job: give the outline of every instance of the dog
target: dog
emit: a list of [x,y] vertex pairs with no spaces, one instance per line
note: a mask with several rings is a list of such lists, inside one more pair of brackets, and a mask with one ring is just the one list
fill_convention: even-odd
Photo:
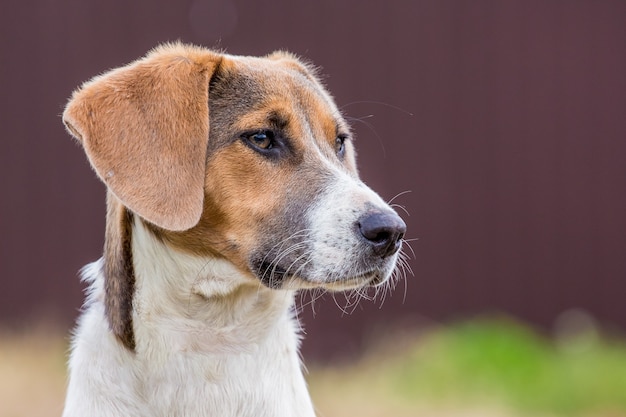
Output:
[[82,146],[92,167],[107,187],[106,231],[103,257],[82,269],[82,278],[88,285],[86,300],[72,340],[64,417],[191,417],[195,416],[244,417],[309,417],[315,414],[299,362],[299,328],[294,309],[295,292],[306,288],[339,291],[390,284],[407,226],[394,210],[359,179],[351,130],[311,65],[284,51],[261,57],[240,57],[181,43],[163,44],[133,63],[93,78],[74,92],[63,113],[63,124]]

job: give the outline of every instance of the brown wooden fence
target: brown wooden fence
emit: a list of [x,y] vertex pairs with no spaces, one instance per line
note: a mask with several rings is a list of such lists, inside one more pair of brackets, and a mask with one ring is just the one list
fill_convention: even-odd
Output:
[[415,257],[411,263],[414,273],[382,304],[363,301],[351,316],[342,315],[331,296],[315,304],[315,319],[308,306],[303,314],[308,331],[305,349],[311,357],[353,350],[388,326],[399,327],[424,317],[439,321],[487,312],[502,311],[548,328],[563,310],[582,307],[604,322],[626,329],[626,6],[623,0],[476,0],[361,1],[357,0],[208,1],[124,0],[6,1],[0,5],[0,252],[0,322],[14,324],[50,317],[70,325],[83,299],[76,270],[100,255],[103,237],[104,190],[90,170],[81,151],[64,131],[59,116],[67,97],[79,83],[100,72],[135,59],[159,42],[178,39],[223,48],[236,54],[261,54],[277,49],[288,49],[322,66],[329,87],[357,130],[362,176],[387,199],[410,189],[395,200],[410,212],[406,217]]

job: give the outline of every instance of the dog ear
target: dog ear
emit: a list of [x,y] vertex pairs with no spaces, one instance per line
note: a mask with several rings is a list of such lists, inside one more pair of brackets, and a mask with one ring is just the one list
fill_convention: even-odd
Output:
[[152,223],[167,230],[178,231],[189,229],[198,223],[203,209],[205,165],[209,130],[208,92],[209,82],[221,59],[220,55],[205,49],[177,44],[170,44],[155,49],[144,58],[95,78],[75,91],[63,114],[63,120],[69,132],[81,142],[90,161],[97,174],[115,196],[132,211]]

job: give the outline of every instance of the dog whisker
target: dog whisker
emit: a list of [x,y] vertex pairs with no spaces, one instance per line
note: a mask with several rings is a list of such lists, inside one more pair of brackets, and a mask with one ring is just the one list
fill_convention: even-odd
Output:
[[[337,293],[333,293],[332,296],[334,302],[341,312],[342,317],[345,315],[350,315],[351,313],[347,311],[346,306],[342,306],[337,299]],[[346,297],[346,293],[344,292],[339,294],[343,294],[344,297]]]
[[408,211],[404,206],[396,203],[392,203],[394,204],[390,204],[390,208],[391,207],[395,209],[399,209],[403,211],[406,215],[410,217],[410,213]]
[[[412,255],[412,259],[415,259],[416,257],[415,251],[413,249],[410,243],[419,240],[419,238],[415,238],[411,239],[402,239],[403,247],[405,246],[408,247]],[[403,259],[407,256],[403,249],[400,253],[399,258]]]
[[[364,125],[373,133],[381,147],[383,153],[383,157],[386,157],[386,150],[384,144],[384,143],[381,137],[378,133],[373,125],[362,118],[357,118],[346,116],[345,118],[350,121],[355,121],[363,124]],[[374,117],[374,115],[370,115],[366,117],[369,118]]]
[[315,306],[315,302],[320,299],[326,294],[327,290],[319,287],[309,290],[305,290],[301,292],[303,294],[302,298],[303,300],[305,295],[309,295],[310,299],[307,303],[301,302],[299,309],[300,308],[302,312],[306,307],[311,306],[311,310],[314,317],[316,315]]
[[[270,280],[272,279],[274,274],[281,263],[282,260],[289,256],[289,255],[302,249],[306,249],[311,243],[310,241],[303,241],[295,244],[286,248],[276,256],[272,263],[273,263],[274,267],[272,268]],[[281,271],[284,275],[288,276],[290,275],[295,276],[311,261],[308,259],[301,264],[293,274],[290,274],[290,269],[298,263],[301,259],[305,259],[311,256],[304,250],[303,253],[294,259],[285,270],[286,271]]]
[[[412,193],[412,190],[406,190],[397,194],[393,197],[387,201],[387,204],[392,205],[390,206],[395,207],[392,204],[394,200],[402,196],[407,194]],[[404,207],[400,206],[402,209],[404,209]],[[408,213],[407,211],[407,215],[411,215]]]
[[260,263],[264,263],[267,259],[268,256],[278,248],[280,247],[279,252],[281,251],[283,246],[289,242],[290,240],[298,238],[302,236],[306,236],[312,229],[300,229],[277,243],[268,250],[265,256]]

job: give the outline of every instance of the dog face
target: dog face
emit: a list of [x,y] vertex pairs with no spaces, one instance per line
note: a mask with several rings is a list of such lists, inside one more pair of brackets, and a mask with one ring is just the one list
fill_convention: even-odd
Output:
[[406,225],[382,199],[358,179],[352,133],[331,98],[311,69],[288,54],[278,53],[264,58],[236,57],[180,45],[171,45],[155,50],[144,59],[91,81],[76,92],[63,117],[69,131],[81,141],[94,168],[123,207],[139,216],[161,240],[181,250],[203,256],[222,258],[237,266],[247,276],[272,288],[324,288],[338,290],[379,284],[388,279],[394,269]]
[[[332,100],[308,69],[286,54],[276,54],[267,58],[224,58],[219,73],[212,81],[209,90],[210,137],[205,183],[204,211],[199,223],[188,231],[164,235],[183,249],[194,248],[224,257],[272,288],[322,287],[340,289],[383,282],[391,274],[404,229],[402,221],[368,188],[358,179],[351,131]],[[361,229],[368,218],[380,223],[373,239],[365,238]]]

